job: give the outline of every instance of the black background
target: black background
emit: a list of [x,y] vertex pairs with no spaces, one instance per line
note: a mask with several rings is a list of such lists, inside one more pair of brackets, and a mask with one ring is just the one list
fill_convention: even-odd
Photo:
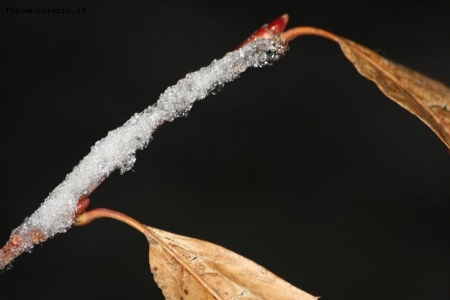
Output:
[[[317,37],[303,37],[291,43],[287,56],[270,68],[251,69],[217,95],[195,104],[188,118],[182,118],[161,127],[147,149],[138,153],[134,171],[113,175],[91,195],[91,207],[106,207],[121,211],[151,226],[220,244],[259,263],[296,286],[325,299],[450,299],[450,157],[445,147],[427,126],[381,94],[374,84],[359,76],[334,43]],[[450,84],[450,6],[410,2],[406,5],[362,2],[276,1],[265,3],[244,1],[173,3],[142,1],[74,2],[4,3],[0,6],[1,122],[1,162],[0,241],[6,242],[12,229],[20,225],[101,137],[156,101],[166,87],[233,49],[259,26],[286,12],[290,14],[289,27],[308,25],[324,28],[384,53],[389,58]],[[0,299],[28,299],[32,296],[54,299],[164,299],[149,273],[146,238],[122,223],[101,219],[83,228],[73,228],[16,259],[12,269],[0,275]],[[37,7],[85,8],[86,14],[7,14],[5,9]]]

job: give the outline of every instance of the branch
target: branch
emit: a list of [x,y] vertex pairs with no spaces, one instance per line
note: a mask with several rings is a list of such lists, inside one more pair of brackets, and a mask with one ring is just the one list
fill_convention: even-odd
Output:
[[[284,55],[288,47],[277,34],[283,30],[287,20],[287,14],[265,26],[254,34],[254,39],[245,42],[244,46],[226,55],[221,59],[213,61],[209,66],[188,74],[176,84],[168,88],[160,97],[156,104],[152,105],[142,112],[136,114],[122,126],[108,133],[106,137],[99,141],[91,148],[91,152],[85,157],[79,163],[60,185],[53,190],[38,210],[34,213],[12,232],[10,239],[0,251],[0,270],[5,268],[10,262],[23,252],[31,250],[35,245],[42,242],[58,233],[66,232],[72,225],[75,215],[84,209],[76,209],[80,202],[84,201],[114,170],[118,169],[123,173],[131,169],[136,159],[135,154],[137,150],[144,149],[151,140],[153,132],[166,121],[172,122],[177,117],[185,115],[191,108],[193,103],[204,98],[226,83],[234,80],[249,67],[263,67],[271,64]],[[261,39],[261,32],[266,32],[265,36]]]

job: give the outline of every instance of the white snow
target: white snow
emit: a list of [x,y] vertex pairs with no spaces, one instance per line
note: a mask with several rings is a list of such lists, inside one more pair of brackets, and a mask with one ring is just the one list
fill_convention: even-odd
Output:
[[[261,67],[272,63],[280,58],[288,48],[277,36],[269,40],[262,39],[256,40],[238,50],[228,53],[221,59],[213,61],[210,65],[188,75],[169,88],[162,94],[157,102],[140,113],[137,113],[122,126],[109,132],[107,136],[99,141],[91,148],[91,152],[67,175],[64,181],[53,190],[41,205],[39,209],[23,222],[24,223],[13,231],[12,236],[18,235],[25,237],[34,230],[42,232],[44,240],[58,233],[64,232],[72,225],[78,199],[92,187],[112,172],[117,169],[122,173],[132,168],[135,161],[135,152],[146,147],[152,137],[153,132],[165,121],[171,121],[189,111],[195,101],[205,98],[208,94],[213,93],[225,83],[233,80],[249,67]],[[23,247],[24,251],[30,250],[33,246],[34,241],[30,238],[25,238]]]

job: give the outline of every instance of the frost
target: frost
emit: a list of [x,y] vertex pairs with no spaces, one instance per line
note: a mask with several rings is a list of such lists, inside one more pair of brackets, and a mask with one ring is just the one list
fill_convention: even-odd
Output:
[[[174,85],[166,89],[157,102],[140,113],[136,113],[122,126],[109,132],[107,136],[99,141],[91,148],[91,152],[66,176],[65,180],[52,191],[36,212],[24,220],[23,224],[12,232],[11,239],[17,236],[21,237],[20,251],[30,251],[34,244],[53,236],[57,233],[65,232],[72,224],[78,200],[83,194],[89,194],[90,189],[98,184],[112,172],[118,168],[122,174],[131,169],[136,159],[135,152],[146,147],[152,137],[153,132],[162,124],[167,121],[171,121],[180,116],[186,116],[195,101],[200,100],[219,91],[225,83],[232,81],[249,67],[263,67],[279,59],[288,48],[278,36],[270,39],[262,39],[256,40],[237,50],[229,53],[219,60],[214,60],[209,66],[188,74]],[[1,263],[7,260],[4,252],[0,251],[0,270],[5,266]],[[39,239],[33,238],[32,232],[39,232]]]

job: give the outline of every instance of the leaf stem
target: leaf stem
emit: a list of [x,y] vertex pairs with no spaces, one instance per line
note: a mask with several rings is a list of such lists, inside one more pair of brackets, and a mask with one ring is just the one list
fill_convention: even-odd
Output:
[[303,26],[305,27],[296,27],[281,33],[280,35],[282,39],[283,39],[287,42],[289,42],[296,38],[300,36],[307,35],[313,35],[318,36],[337,42],[342,39],[340,37],[332,33],[322,29],[313,27]]
[[90,211],[86,211],[76,217],[74,223],[75,226],[84,226],[97,219],[102,218],[109,218],[117,220],[126,224],[137,230],[146,236],[150,234],[148,228],[136,220],[122,213],[112,210],[104,208],[98,208]]

